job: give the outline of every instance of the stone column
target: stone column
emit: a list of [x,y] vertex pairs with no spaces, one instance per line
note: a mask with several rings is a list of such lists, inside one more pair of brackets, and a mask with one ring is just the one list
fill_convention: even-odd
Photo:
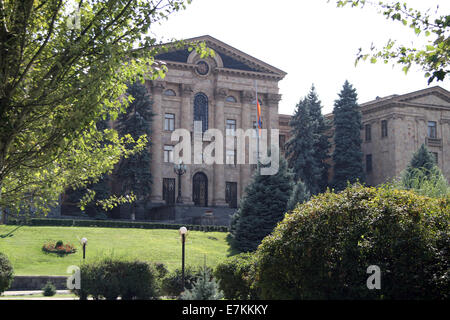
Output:
[[[214,172],[213,197],[213,202],[214,206],[227,206],[227,203],[225,201],[225,166],[222,162],[222,164],[214,164],[213,168]],[[222,133],[225,140],[225,130],[224,107],[224,102],[227,95],[227,89],[221,88],[217,88],[215,92],[214,128],[220,130]],[[225,141],[223,141],[223,153],[225,156]],[[224,162],[224,157],[221,161]]]
[[[192,136],[193,128],[193,112],[191,103],[193,90],[191,85],[186,84],[182,84],[180,87],[181,100],[179,120],[180,128],[190,131]],[[191,150],[191,163],[186,165],[186,172],[181,178],[181,182],[182,198],[183,204],[189,205],[193,205],[192,196],[192,171],[193,155]],[[192,149],[193,150],[193,145],[191,145]]]
[[155,133],[152,135],[151,146],[152,161],[151,164],[151,171],[153,178],[153,182],[151,200],[154,203],[164,203],[162,196],[162,175],[161,168],[163,160],[162,131],[163,120],[162,99],[162,93],[165,87],[165,83],[161,81],[152,81],[153,107],[154,115],[152,119],[152,131]]
[[[241,127],[244,131],[250,128],[252,128],[253,120],[250,119],[251,114],[252,102],[254,99],[254,93],[247,91],[241,91]],[[249,183],[251,178],[251,170],[249,162],[249,143],[247,140],[245,143],[245,151],[246,155],[245,164],[240,164],[240,195],[241,199],[244,196],[245,188]]]

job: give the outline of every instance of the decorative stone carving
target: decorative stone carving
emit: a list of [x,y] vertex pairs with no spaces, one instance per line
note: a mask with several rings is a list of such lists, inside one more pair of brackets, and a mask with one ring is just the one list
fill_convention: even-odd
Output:
[[165,82],[159,81],[152,81],[152,89],[154,94],[161,94],[165,88],[166,86]]
[[254,101],[255,97],[254,93],[249,91],[242,91],[241,94],[241,100],[243,103],[250,104]]
[[218,99],[225,99],[225,98],[228,94],[228,89],[224,88],[216,88],[215,93],[215,98]]
[[180,92],[181,92],[183,96],[188,96],[192,95],[193,91],[192,86],[187,84],[182,84],[181,87],[182,87]]

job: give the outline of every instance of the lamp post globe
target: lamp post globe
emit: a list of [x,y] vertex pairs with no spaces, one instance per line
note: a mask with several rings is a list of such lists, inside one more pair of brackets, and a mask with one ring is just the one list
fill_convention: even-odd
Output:
[[187,235],[187,231],[188,231],[186,227],[181,227],[179,230],[180,236],[181,234],[182,248],[182,280],[183,290],[185,286],[185,240]]

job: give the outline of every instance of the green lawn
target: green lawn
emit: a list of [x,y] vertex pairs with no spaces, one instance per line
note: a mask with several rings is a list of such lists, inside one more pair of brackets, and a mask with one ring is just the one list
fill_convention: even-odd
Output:
[[[70,265],[80,265],[82,261],[82,249],[79,240],[85,236],[88,240],[86,255],[86,262],[109,256],[124,258],[135,258],[145,261],[162,262],[171,270],[181,267],[181,242],[177,230],[153,229],[99,228],[81,227],[40,227],[24,226],[20,227],[0,225],[0,251],[7,255],[14,267],[15,275],[67,275],[66,270]],[[195,266],[203,265],[205,254],[207,266],[214,266],[229,255],[231,251],[226,240],[227,233],[217,232],[210,232],[190,231],[186,243],[186,265]],[[45,242],[50,240],[68,242],[76,246],[78,252],[63,257],[43,252],[42,247]]]

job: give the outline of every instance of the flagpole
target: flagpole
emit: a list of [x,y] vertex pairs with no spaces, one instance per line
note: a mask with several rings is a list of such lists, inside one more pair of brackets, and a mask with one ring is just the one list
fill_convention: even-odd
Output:
[[255,129],[257,134],[257,166],[258,174],[260,174],[260,170],[259,153],[259,128],[258,109],[258,94],[257,85],[257,81],[255,78],[255,92],[256,98],[255,102],[256,110],[256,125]]

